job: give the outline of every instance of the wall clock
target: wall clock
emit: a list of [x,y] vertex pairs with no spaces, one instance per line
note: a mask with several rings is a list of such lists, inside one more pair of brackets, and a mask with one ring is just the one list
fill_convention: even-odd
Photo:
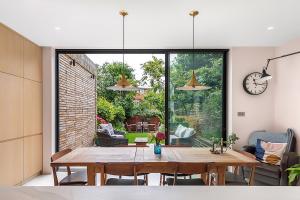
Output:
[[267,81],[260,81],[262,74],[258,72],[254,72],[249,74],[244,78],[243,83],[243,87],[246,92],[251,95],[259,95],[263,93],[267,89],[268,83]]

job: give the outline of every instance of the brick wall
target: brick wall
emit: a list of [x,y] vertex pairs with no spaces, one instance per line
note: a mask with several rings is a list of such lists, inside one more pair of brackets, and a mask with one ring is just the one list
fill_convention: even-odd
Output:
[[[96,74],[96,66],[86,55],[80,54],[77,55],[73,54],[60,54],[59,57],[59,151],[68,148],[74,149],[80,147],[84,147],[93,145],[93,139],[96,127],[95,128],[96,104],[96,79],[91,76]],[[72,63],[73,59],[75,62]]]

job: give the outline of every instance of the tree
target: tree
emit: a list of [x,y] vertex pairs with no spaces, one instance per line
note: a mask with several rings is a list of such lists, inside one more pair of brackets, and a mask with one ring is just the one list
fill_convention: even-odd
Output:
[[129,81],[133,84],[137,84],[137,82],[135,79],[133,72],[134,70],[126,64],[125,65],[123,69],[123,63],[121,62],[114,62],[112,63],[105,63],[97,68],[97,96],[100,97],[105,97],[107,101],[113,102],[116,97],[120,95],[120,92],[117,91],[107,90],[107,87],[115,85],[119,79],[122,73],[124,73],[124,74]]
[[143,71],[143,76],[141,80],[142,84],[145,85],[148,83],[150,83],[151,88],[152,87],[155,92],[158,91],[162,91],[164,88],[164,79],[163,79],[165,71],[164,68],[164,61],[161,59],[156,58],[158,57],[152,56],[152,60],[149,61],[144,63],[142,66]]
[[[175,120],[179,117],[187,120],[191,120],[191,117],[201,119],[196,127],[197,131],[203,134],[221,134],[222,116],[222,87],[223,83],[222,76],[223,54],[209,53],[205,53],[201,54],[195,54],[193,66],[193,54],[178,54],[171,63],[170,76],[171,85],[170,87],[171,101],[174,105],[174,110],[170,114],[174,117],[171,119]],[[176,90],[176,88],[185,85],[192,75],[192,70],[194,70],[198,81],[202,84],[212,87],[211,89],[204,91],[182,91]]]

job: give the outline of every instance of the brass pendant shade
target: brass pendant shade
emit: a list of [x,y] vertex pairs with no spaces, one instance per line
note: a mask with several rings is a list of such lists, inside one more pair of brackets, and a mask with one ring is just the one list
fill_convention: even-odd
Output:
[[[108,90],[119,91],[138,91],[139,89],[139,88],[132,86],[128,80],[127,80],[125,75],[124,72],[121,75],[121,76],[116,85],[108,87],[107,88]],[[123,64],[123,70],[125,69],[124,56],[124,38],[125,40],[124,33],[124,20],[126,15],[127,17],[128,13],[126,10],[122,10],[118,13],[122,16],[123,20]]]
[[185,85],[186,86],[175,88],[178,90],[189,91],[193,91],[206,90],[211,88],[212,87],[202,85],[198,82],[195,75],[194,70],[193,71],[191,80]]
[[[211,87],[203,85],[202,85],[197,81],[196,76],[194,71],[193,69],[192,76],[191,80],[188,81],[186,85],[182,87],[178,87],[176,88],[177,90],[188,91],[198,91],[210,89]],[[188,14],[193,17],[193,51],[194,49],[194,18],[200,13],[196,10],[193,10]],[[194,65],[194,51],[193,53],[193,67]]]

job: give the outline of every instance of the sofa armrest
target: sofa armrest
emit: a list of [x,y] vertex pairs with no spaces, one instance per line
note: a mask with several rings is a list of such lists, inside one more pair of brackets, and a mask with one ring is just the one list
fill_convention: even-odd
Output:
[[299,155],[296,154],[298,153],[292,152],[287,152],[289,153],[284,153],[282,159],[280,167],[281,171],[281,176],[280,185],[283,186],[287,186],[288,184],[288,172],[285,170],[295,164],[299,163]]
[[244,151],[252,154],[255,155],[255,153],[256,147],[254,146],[247,145],[242,147],[242,151]]

